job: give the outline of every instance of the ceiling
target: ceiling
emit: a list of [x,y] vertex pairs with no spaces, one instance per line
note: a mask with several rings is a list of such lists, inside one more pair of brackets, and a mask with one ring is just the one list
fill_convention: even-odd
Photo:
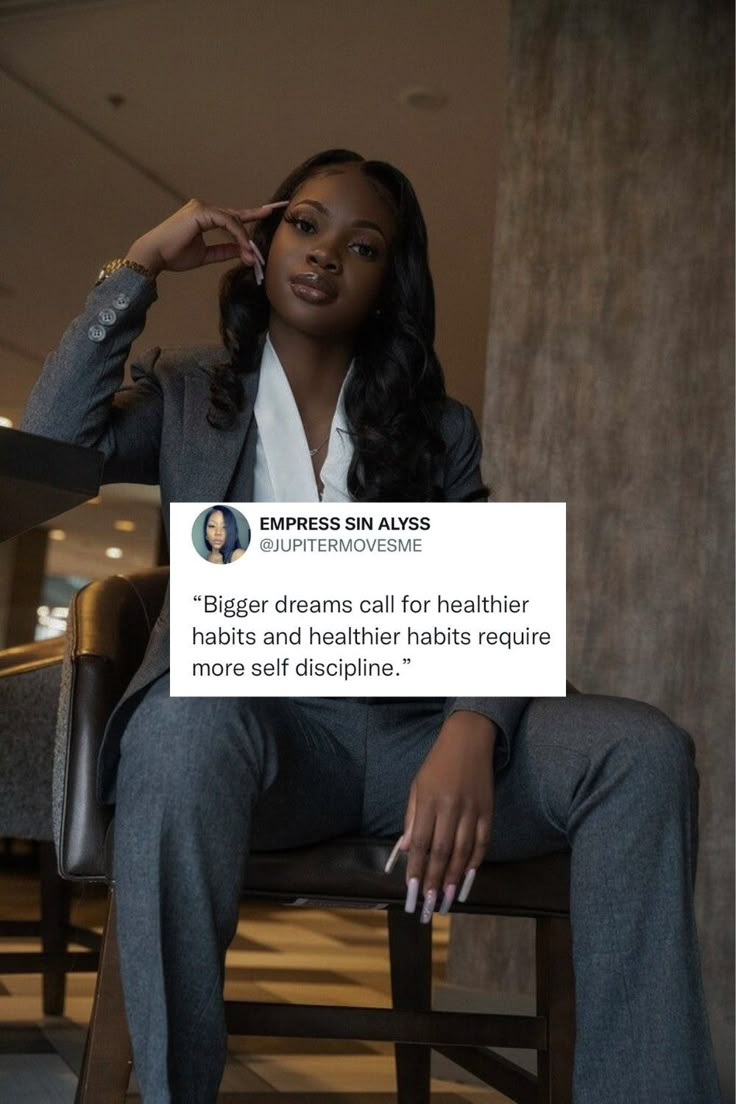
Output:
[[[0,0],[0,108],[6,155],[0,186],[0,415],[16,423],[44,358],[79,311],[103,261],[123,255],[132,241],[193,195],[224,206],[249,206],[264,201],[293,166],[319,149],[342,146],[397,164],[413,181],[428,222],[438,318],[437,346],[451,392],[480,411],[488,322],[494,201],[503,96],[507,0],[271,0]],[[124,488],[103,494],[104,513],[126,518],[135,507],[137,528],[114,565],[104,557],[104,547],[123,542],[106,533],[93,506],[81,507],[53,525],[68,530],[68,540],[50,545],[49,572],[93,576],[150,564],[157,526],[151,490]],[[184,345],[217,340],[217,287],[223,268],[212,266],[190,273],[161,275],[158,300],[132,355],[154,345]],[[439,111],[408,107],[402,98],[412,88],[424,88],[448,98]]]

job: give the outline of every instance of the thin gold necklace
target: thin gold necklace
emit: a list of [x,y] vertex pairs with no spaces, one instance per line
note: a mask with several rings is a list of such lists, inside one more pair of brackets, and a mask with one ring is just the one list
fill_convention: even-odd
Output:
[[315,457],[316,453],[320,451],[329,440],[329,434],[322,443],[314,448],[310,448],[308,444],[308,446],[310,457]]

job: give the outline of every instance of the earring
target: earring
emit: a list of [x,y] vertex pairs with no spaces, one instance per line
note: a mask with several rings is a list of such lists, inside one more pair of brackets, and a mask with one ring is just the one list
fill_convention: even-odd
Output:
[[381,309],[379,308],[377,308],[374,313],[375,313],[376,316],[380,316],[382,313]]

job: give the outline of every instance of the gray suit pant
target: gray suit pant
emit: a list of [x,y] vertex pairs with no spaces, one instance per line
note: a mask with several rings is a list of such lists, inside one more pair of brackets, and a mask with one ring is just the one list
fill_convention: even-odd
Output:
[[[169,699],[168,675],[151,686],[125,727],[118,777],[114,859],[122,977],[136,1070],[145,1104],[210,1104],[215,1098],[227,1054],[222,995],[225,952],[237,928],[242,872],[249,849],[280,849],[346,834],[400,836],[410,784],[438,733],[444,717],[444,699]],[[563,699],[536,699],[529,705],[513,738],[511,760],[496,772],[492,860],[513,860],[572,848],[571,911],[576,979],[577,1033],[574,1075],[574,1104],[718,1104],[719,1094],[703,996],[693,903],[697,840],[698,781],[691,738],[655,708],[628,700],[581,695]]]

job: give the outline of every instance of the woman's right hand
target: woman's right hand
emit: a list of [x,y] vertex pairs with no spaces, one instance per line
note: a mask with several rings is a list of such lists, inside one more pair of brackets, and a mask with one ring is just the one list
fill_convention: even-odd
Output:
[[[244,224],[268,217],[274,208],[287,205],[288,201],[265,204],[258,207],[238,210],[215,207],[196,199],[192,199],[171,216],[136,240],[126,255],[126,259],[140,263],[155,277],[162,271],[186,271],[207,264],[241,258],[246,265],[255,267],[257,281],[262,282],[265,261],[245,230]],[[224,229],[234,241],[210,245],[204,240],[205,232],[216,229]]]

